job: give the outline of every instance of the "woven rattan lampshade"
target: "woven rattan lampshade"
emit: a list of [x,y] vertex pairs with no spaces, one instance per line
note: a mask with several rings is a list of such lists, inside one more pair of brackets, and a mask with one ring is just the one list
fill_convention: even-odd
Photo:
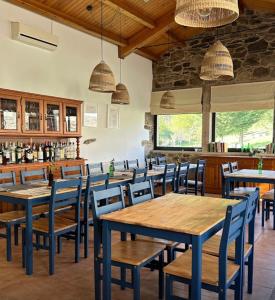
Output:
[[93,91],[105,93],[110,93],[115,91],[116,89],[115,84],[115,80],[114,75],[109,66],[102,60],[94,69],[91,76],[90,80],[89,89]]
[[127,87],[124,84],[120,83],[116,85],[116,91],[112,93],[111,103],[113,104],[117,104],[126,105],[130,103],[130,99]]
[[207,81],[218,80],[230,80],[234,78],[233,67],[233,62],[230,54],[227,48],[219,41],[218,41],[210,47],[204,57],[201,68],[200,78]]
[[177,0],[176,10],[175,15],[175,20],[178,24],[190,27],[199,27],[203,28],[216,27],[224,25],[231,23],[236,20],[239,16],[238,0]]
[[164,109],[174,109],[176,108],[175,103],[175,98],[172,92],[170,91],[168,91],[164,93],[161,99],[160,103],[160,107]]

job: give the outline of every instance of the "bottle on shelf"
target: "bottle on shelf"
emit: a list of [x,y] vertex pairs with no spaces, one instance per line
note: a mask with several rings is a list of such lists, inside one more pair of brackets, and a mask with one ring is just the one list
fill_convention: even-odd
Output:
[[27,145],[25,151],[25,159],[26,163],[33,163],[33,151],[30,145]]
[[8,142],[5,142],[3,152],[3,164],[6,165],[10,163],[10,150],[8,146]]
[[72,159],[74,159],[75,161],[76,157],[76,146],[74,142],[72,144]]
[[17,142],[17,146],[15,150],[16,154],[16,162],[17,164],[21,164],[22,163],[22,159],[23,153],[22,143]]
[[38,160],[38,151],[35,143],[34,142],[32,146],[33,156],[33,162],[37,162]]
[[49,147],[49,161],[52,162],[54,161],[54,147],[51,141],[49,143],[48,149]]
[[43,162],[44,160],[43,147],[41,143],[38,148],[38,162]]
[[10,142],[10,162],[11,164],[15,164],[16,162],[16,147],[15,142]]
[[4,146],[0,145],[0,165],[4,164],[3,163],[3,147]]
[[47,142],[45,142],[43,151],[44,153],[44,160],[45,162],[49,162],[50,160],[50,150]]

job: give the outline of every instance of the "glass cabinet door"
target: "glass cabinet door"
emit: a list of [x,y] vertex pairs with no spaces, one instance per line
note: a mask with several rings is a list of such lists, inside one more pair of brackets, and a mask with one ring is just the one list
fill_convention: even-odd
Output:
[[80,125],[81,127],[80,120],[81,120],[80,116],[81,110],[80,112],[80,107],[82,106],[73,104],[72,105],[68,104],[64,104],[65,125],[64,132],[69,135],[79,135],[80,133]]
[[11,97],[3,95],[0,95],[0,132],[4,133],[5,132],[10,132],[8,133],[16,132],[20,132],[21,129],[20,124],[21,117],[20,106],[20,97]]
[[23,110],[22,109],[23,114],[22,131],[25,133],[43,133],[43,117],[42,119],[43,113],[43,107],[42,100],[35,99],[31,99],[23,98],[22,102],[22,106]]
[[45,133],[60,134],[62,133],[62,121],[61,123],[62,117],[62,108],[61,103],[55,102],[45,101],[44,114],[45,112]]

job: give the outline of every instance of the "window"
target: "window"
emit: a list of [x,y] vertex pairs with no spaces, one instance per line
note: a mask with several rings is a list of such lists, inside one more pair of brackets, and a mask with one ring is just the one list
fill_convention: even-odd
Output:
[[155,116],[155,149],[167,149],[171,148],[175,150],[178,148],[179,149],[193,150],[195,148],[201,148],[202,132],[202,114],[179,114],[177,115],[161,115]]
[[273,138],[273,112],[272,108],[267,110],[239,111],[237,112],[222,112],[216,113],[215,123],[215,142],[224,142],[228,144],[228,148],[240,149],[249,145],[253,148],[265,148],[266,145],[272,142]]

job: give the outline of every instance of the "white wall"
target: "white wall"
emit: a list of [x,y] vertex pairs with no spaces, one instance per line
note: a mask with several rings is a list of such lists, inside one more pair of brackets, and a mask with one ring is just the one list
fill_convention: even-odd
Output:
[[[126,58],[123,62],[123,82],[127,85],[132,103],[128,106],[120,106],[120,129],[110,129],[106,128],[107,105],[110,101],[111,94],[102,94],[89,91],[88,86],[91,73],[94,67],[100,60],[100,40],[91,36],[54,22],[52,31],[59,37],[60,45],[55,52],[50,52],[14,41],[10,37],[10,21],[19,21],[50,32],[52,21],[48,19],[7,3],[0,0],[0,87],[5,88],[82,100],[98,103],[99,111],[99,123],[97,128],[82,128],[83,137],[81,141],[90,138],[97,138],[96,142],[89,145],[81,145],[81,156],[91,161],[108,161],[113,158],[118,159],[131,159],[136,158],[143,159],[144,153],[141,141],[148,138],[148,134],[144,127],[144,120],[145,112],[149,110],[152,85],[152,67],[150,61],[134,54]],[[117,82],[119,79],[119,63],[117,47],[104,41],[104,59],[114,72]]]

